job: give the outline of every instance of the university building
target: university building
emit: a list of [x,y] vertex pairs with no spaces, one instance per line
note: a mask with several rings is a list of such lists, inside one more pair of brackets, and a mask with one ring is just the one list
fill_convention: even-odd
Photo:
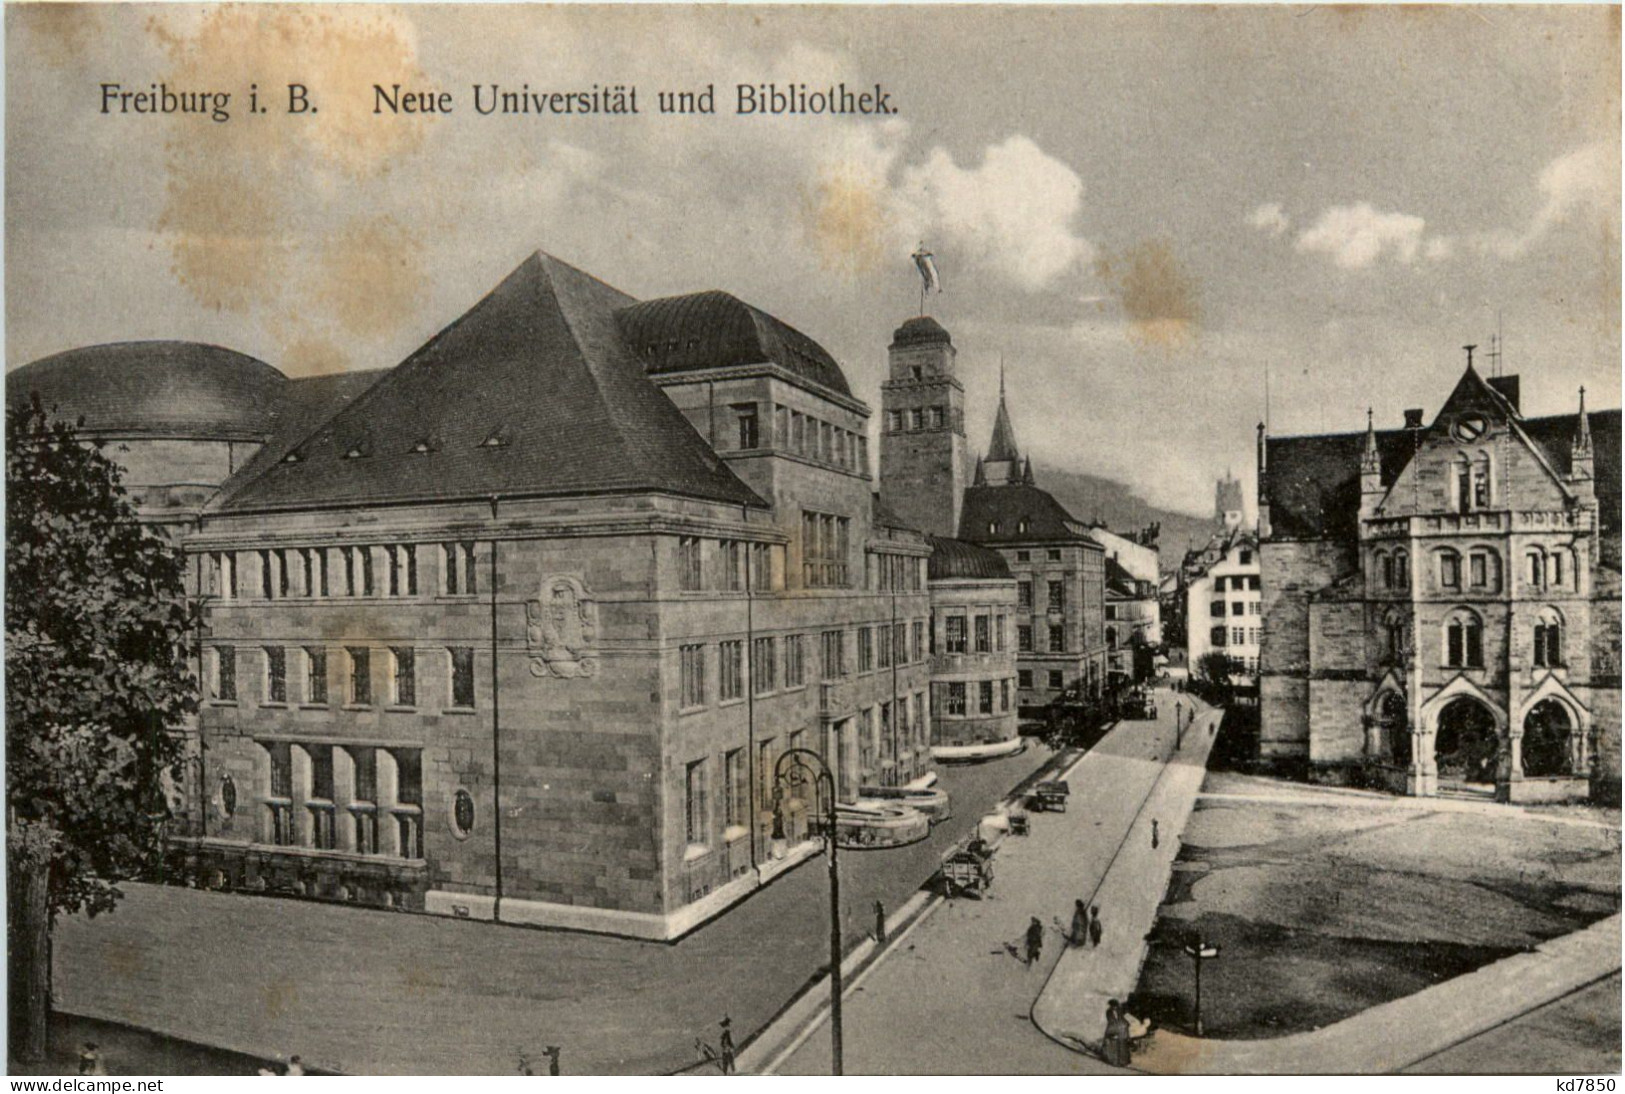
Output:
[[1474,368],[1469,365],[1431,422],[1421,410],[1407,411],[1402,427],[1326,435],[1259,438],[1260,555],[1262,565],[1261,752],[1327,766],[1358,766],[1397,792],[1432,796],[1444,785],[1491,788],[1498,800],[1520,802],[1594,797],[1618,801],[1620,782],[1620,411],[1587,411],[1582,390],[1577,413],[1535,418],[1522,415],[1518,376],[1484,378]]
[[[200,884],[664,939],[679,936],[807,855],[811,790],[775,786],[775,761],[792,747],[818,750],[834,769],[840,802],[855,805],[864,786],[899,786],[931,779],[929,540],[877,502],[868,463],[867,407],[852,395],[840,366],[814,340],[724,292],[639,301],[541,252],[403,362],[384,372],[301,382],[220,348],[166,342],[73,350],[11,374],[12,397],[37,389],[66,417],[86,416],[85,434],[120,440],[144,514],[168,514],[206,608],[199,644],[206,700],[190,734],[182,865]],[[873,816],[874,835],[908,819],[897,809]]]

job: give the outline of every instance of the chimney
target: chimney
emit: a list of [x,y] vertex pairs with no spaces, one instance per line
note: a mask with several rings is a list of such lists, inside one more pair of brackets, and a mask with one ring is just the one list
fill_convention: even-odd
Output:
[[1490,377],[1486,382],[1505,399],[1515,411],[1520,411],[1519,400],[1520,388],[1518,375]]
[[1424,409],[1420,408],[1411,408],[1404,411],[1404,427],[1410,430],[1421,429],[1423,426]]

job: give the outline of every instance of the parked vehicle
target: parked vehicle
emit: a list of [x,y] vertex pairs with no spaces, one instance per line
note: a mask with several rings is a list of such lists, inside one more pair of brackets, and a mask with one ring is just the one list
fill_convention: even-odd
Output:
[[1065,812],[1067,808],[1067,801],[1070,791],[1069,784],[1063,780],[1042,781],[1034,785],[1028,796],[1027,807],[1030,812]]
[[980,899],[987,891],[993,881],[993,848],[980,838],[969,841],[965,846],[955,849],[944,856],[940,870],[947,896],[969,895]]

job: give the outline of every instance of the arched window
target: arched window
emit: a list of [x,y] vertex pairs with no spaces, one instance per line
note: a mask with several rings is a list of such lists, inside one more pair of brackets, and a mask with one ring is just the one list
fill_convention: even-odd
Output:
[[1548,668],[1564,666],[1563,641],[1563,618],[1555,609],[1547,607],[1540,611],[1533,631],[1534,647],[1534,666]]
[[1397,588],[1408,590],[1410,586],[1410,573],[1408,553],[1402,549],[1395,552],[1394,565]]
[[1456,551],[1449,549],[1442,549],[1437,552],[1438,572],[1438,580],[1440,587],[1448,589],[1459,589],[1461,585],[1461,561],[1460,556]]
[[1373,566],[1380,588],[1392,588],[1394,581],[1393,558],[1385,551],[1378,550],[1373,557]]
[[1452,480],[1454,487],[1454,499],[1456,512],[1469,512],[1472,506],[1471,466],[1465,454],[1458,454],[1452,464]]
[[1565,588],[1569,568],[1566,562],[1567,551],[1562,549],[1555,549],[1547,557],[1547,567],[1548,585],[1552,588]]
[[1406,646],[1406,618],[1399,612],[1395,611],[1389,613],[1384,622],[1386,645],[1386,658],[1389,664],[1401,664]]
[[1499,588],[1500,578],[1499,556],[1495,552],[1487,550],[1475,550],[1469,557],[1469,576],[1471,587],[1492,590]]
[[1487,452],[1480,452],[1472,463],[1472,495],[1473,509],[1487,509],[1492,502],[1491,487],[1492,479],[1490,457]]
[[1477,615],[1465,609],[1459,609],[1447,619],[1445,627],[1445,663],[1448,668],[1481,668],[1483,664],[1482,624]]
[[1538,550],[1531,550],[1526,555],[1526,580],[1531,588],[1544,588],[1545,564],[1544,553]]

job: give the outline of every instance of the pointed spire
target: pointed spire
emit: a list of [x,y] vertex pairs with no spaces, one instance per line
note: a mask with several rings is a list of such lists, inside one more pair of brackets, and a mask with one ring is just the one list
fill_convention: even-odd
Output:
[[1029,455],[1025,461],[1024,469],[1022,479],[1022,483],[1029,486],[1034,485],[1035,482],[1031,458]]
[[1579,405],[1577,430],[1573,444],[1573,453],[1575,457],[1583,458],[1591,456],[1593,452],[1589,418],[1585,408],[1585,389],[1582,385],[1579,389]]
[[987,455],[988,461],[1019,461],[1020,457],[1006,403],[1004,366],[1001,356],[1000,377],[1000,395],[991,442]]
[[986,486],[987,482],[985,468],[983,458],[979,452],[976,460],[973,481],[973,486]]
[[1372,409],[1368,407],[1368,420],[1363,453],[1361,463],[1361,473],[1380,472],[1381,466],[1380,457],[1374,427],[1374,418]]

